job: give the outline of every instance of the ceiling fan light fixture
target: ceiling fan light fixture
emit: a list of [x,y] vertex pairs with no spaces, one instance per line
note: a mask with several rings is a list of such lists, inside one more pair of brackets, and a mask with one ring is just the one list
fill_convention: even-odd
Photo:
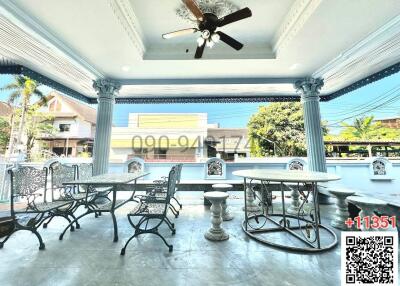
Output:
[[202,33],[202,38],[207,39],[209,39],[211,35],[209,30],[203,30]]
[[213,47],[215,44],[215,42],[210,39],[208,41],[207,39],[206,45],[207,47],[212,48],[213,48]]
[[220,41],[220,37],[217,33],[213,33],[211,36],[211,40],[215,43],[218,43]]
[[197,40],[197,43],[199,47],[200,47],[204,44],[205,40],[203,37],[199,37]]

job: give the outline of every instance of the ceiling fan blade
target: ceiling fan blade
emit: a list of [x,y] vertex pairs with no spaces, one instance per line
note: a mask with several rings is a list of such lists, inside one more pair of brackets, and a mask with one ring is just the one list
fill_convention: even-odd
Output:
[[234,22],[247,18],[252,16],[252,14],[251,10],[247,7],[232,13],[226,16],[219,19],[219,23],[218,26],[221,27]]
[[224,42],[233,48],[237,50],[239,50],[243,48],[243,44],[234,39],[226,34],[220,31],[217,31],[217,33],[220,37],[220,40]]
[[204,15],[195,1],[196,0],[182,0],[182,1],[191,12],[196,18],[199,21],[203,21],[204,17]]
[[206,41],[204,41],[204,43],[200,46],[197,47],[195,55],[195,58],[198,59],[202,58],[203,53],[206,45]]
[[195,28],[187,28],[189,29],[184,29],[168,33],[162,35],[163,40],[164,39],[168,39],[176,37],[185,35],[190,34],[196,33],[199,30]]

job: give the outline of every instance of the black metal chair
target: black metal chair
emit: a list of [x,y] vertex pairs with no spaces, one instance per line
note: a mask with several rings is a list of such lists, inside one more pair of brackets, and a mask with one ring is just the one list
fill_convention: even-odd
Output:
[[[27,230],[35,234],[39,241],[39,249],[43,250],[45,246],[41,237],[37,230],[46,220],[55,216],[61,216],[71,223],[71,221],[65,213],[57,211],[60,208],[69,207],[72,203],[63,201],[57,201],[47,202],[46,195],[46,191],[47,177],[48,173],[47,168],[42,169],[38,169],[31,167],[20,167],[16,169],[9,170],[11,194],[10,198],[11,218],[13,223],[9,222],[9,228],[8,233],[0,244],[0,248],[4,247],[5,242],[9,239],[12,234],[20,230]],[[23,199],[26,199],[26,207],[17,210],[14,203]],[[23,216],[28,216],[28,221],[24,224],[24,217],[20,217]],[[41,200],[37,199],[40,197],[44,198]]]
[[[78,193],[85,197],[86,193],[88,193],[87,207],[95,209],[99,207],[96,202],[97,199],[104,199],[110,202],[111,201],[108,197],[108,195],[112,189],[111,187],[98,187],[94,188],[92,187],[88,190],[86,189],[82,192],[81,188],[85,188],[85,186],[77,186],[77,193]],[[93,163],[83,163],[76,165],[77,171],[77,179],[90,179],[93,175]],[[95,212],[95,217],[101,216],[101,212]]]
[[[175,232],[175,228],[169,221],[167,217],[168,208],[176,185],[177,168],[175,165],[169,173],[166,197],[160,197],[150,194],[142,196],[135,196],[135,198],[139,198],[140,200],[132,211],[128,215],[128,220],[129,222],[135,230],[133,235],[128,240],[125,245],[121,250],[121,255],[124,255],[128,245],[132,239],[142,234],[154,234],[161,238],[171,253],[173,250],[173,246],[167,243],[164,237],[159,232],[159,227],[165,222],[171,230],[173,235]],[[140,217],[137,223],[133,223],[133,217]]]
[[[154,185],[150,186],[146,188],[146,193],[148,194],[152,194],[158,197],[166,197],[167,192],[168,178],[166,177],[162,177],[162,179],[153,181]],[[182,204],[176,199],[175,194],[179,187],[178,188],[180,181],[181,176],[181,172],[183,165],[184,164],[177,164],[176,167],[176,186],[171,197],[171,199],[175,201],[179,206],[180,209],[182,209]],[[169,207],[172,212],[175,216],[176,219],[179,215],[179,212],[171,202],[170,201]]]
[[[75,218],[74,213],[79,206],[83,204],[83,201],[86,197],[86,193],[78,192],[78,186],[65,186],[64,183],[72,181],[77,178],[77,166],[75,165],[69,166],[58,161],[56,161],[50,164],[49,170],[51,185],[51,195],[52,201],[63,201],[71,203],[71,207],[58,209],[58,211],[64,212],[68,215],[72,217],[73,221]],[[43,224],[43,227],[46,228],[48,224],[53,219],[51,218]],[[78,229],[81,227],[77,221],[76,224],[76,228]]]

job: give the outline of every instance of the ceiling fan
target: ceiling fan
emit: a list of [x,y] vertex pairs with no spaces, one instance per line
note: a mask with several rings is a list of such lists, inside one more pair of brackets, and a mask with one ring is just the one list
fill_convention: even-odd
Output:
[[181,0],[191,12],[197,18],[198,28],[190,28],[167,33],[162,35],[163,39],[168,39],[180,36],[201,32],[200,36],[197,40],[198,45],[196,50],[195,57],[197,59],[201,58],[206,46],[212,48],[216,42],[222,41],[236,50],[240,50],[243,46],[243,44],[217,29],[226,25],[252,16],[251,10],[247,7],[232,13],[219,19],[214,13],[203,13],[200,9],[195,0]]

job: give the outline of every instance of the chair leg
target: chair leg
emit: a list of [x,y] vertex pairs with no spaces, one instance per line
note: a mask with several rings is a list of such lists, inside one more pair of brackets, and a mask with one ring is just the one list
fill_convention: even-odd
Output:
[[45,244],[43,242],[42,238],[39,233],[38,233],[36,229],[30,229],[32,233],[34,233],[38,239],[39,241],[39,250],[44,250],[45,248]]
[[182,204],[174,197],[171,198],[179,205],[180,209],[182,209]]
[[135,231],[134,235],[129,238],[127,242],[126,242],[124,246],[121,250],[120,255],[125,255],[125,252],[128,245],[133,238],[138,236],[139,234],[139,232]]
[[75,220],[76,229],[80,229],[80,225],[76,219],[75,215],[72,213],[70,213],[70,215],[73,219],[74,220]]
[[165,221],[170,230],[171,230],[173,236],[175,234],[176,232],[176,231],[174,227],[174,224],[170,222],[168,218],[166,218]]
[[8,239],[9,239],[14,232],[13,230],[13,232],[6,236],[6,238],[2,241],[0,243],[0,248],[1,250]]
[[169,208],[174,215],[176,219],[177,217],[178,219],[179,213],[179,211],[178,211],[174,208],[172,204],[169,204]]
[[48,224],[51,222],[54,217],[55,216],[51,216],[47,218],[44,220],[44,221],[48,219],[48,221],[43,223],[43,228],[47,228]]
[[168,244],[164,237],[157,231],[152,231],[151,233],[155,234],[156,235],[162,239],[165,245],[169,248],[169,252],[172,252],[173,250],[173,246],[169,244]]

